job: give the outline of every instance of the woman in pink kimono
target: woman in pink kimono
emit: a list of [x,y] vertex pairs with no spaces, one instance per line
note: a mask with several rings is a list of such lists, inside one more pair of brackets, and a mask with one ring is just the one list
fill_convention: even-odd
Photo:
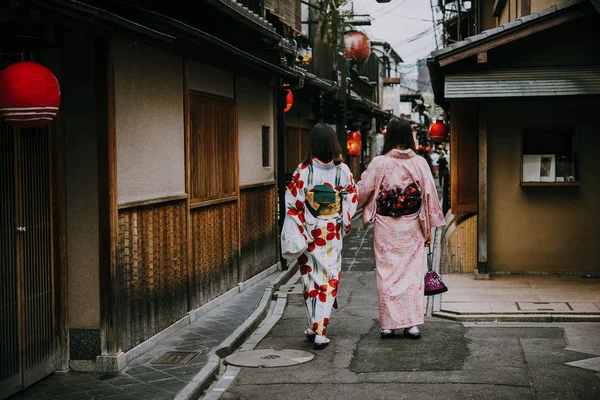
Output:
[[[306,160],[298,166],[286,190],[285,199],[287,212],[282,233],[282,254],[287,259],[297,258],[300,270],[309,327],[305,332],[307,339],[314,341],[314,349],[324,349],[330,341],[325,335],[332,308],[337,308],[336,298],[341,274],[341,262],[342,236],[351,230],[351,221],[357,209],[358,199],[355,182],[347,165],[341,162],[342,153],[340,145],[334,130],[330,126],[320,123],[310,130],[308,154]],[[288,253],[283,250],[290,247],[296,250]],[[290,246],[289,241],[294,241]]]
[[374,246],[376,261],[381,331],[382,338],[388,338],[395,335],[395,330],[402,329],[404,335],[414,339],[420,339],[419,325],[424,324],[424,247],[431,245],[431,227],[444,225],[445,222],[437,194],[434,180],[426,160],[415,153],[415,145],[411,126],[406,120],[395,118],[388,125],[382,155],[374,158],[358,182],[359,206],[364,206],[363,219],[365,226],[374,221]]

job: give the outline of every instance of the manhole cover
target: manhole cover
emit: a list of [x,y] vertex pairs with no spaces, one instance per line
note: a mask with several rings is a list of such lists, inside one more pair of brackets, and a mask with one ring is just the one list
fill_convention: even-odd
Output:
[[313,353],[303,351],[286,349],[282,350],[262,349],[264,350],[257,350],[235,353],[225,358],[225,364],[243,367],[251,367],[256,368],[260,367],[269,368],[289,366],[305,363],[312,360],[315,357]]
[[167,352],[158,358],[151,362],[151,364],[181,365],[187,365],[199,352],[180,352],[170,351],[172,352]]

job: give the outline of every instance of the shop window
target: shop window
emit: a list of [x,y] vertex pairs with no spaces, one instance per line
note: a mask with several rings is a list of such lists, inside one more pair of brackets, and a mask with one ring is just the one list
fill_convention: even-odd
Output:
[[574,128],[565,127],[561,128],[525,128],[522,133],[521,186],[578,186],[578,154],[576,144],[576,133]]

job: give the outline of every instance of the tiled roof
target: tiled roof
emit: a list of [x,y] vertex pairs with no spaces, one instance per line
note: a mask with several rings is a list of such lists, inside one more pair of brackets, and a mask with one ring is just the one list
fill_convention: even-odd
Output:
[[499,33],[511,30],[523,24],[532,22],[565,9],[581,3],[587,2],[590,0],[568,0],[551,7],[540,11],[517,19],[509,23],[504,24],[492,29],[484,31],[477,35],[472,36],[462,41],[454,43],[437,51],[431,52],[431,57],[437,57],[457,50],[483,40]]
[[240,3],[234,0],[212,0],[210,1],[222,3],[238,13],[244,16],[267,29],[273,32],[276,32],[274,26],[269,22]]

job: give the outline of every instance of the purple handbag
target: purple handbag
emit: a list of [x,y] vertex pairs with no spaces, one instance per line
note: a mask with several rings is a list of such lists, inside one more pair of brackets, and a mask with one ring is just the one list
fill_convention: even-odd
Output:
[[441,278],[433,269],[433,252],[431,251],[431,247],[428,247],[427,261],[428,267],[428,271],[424,278],[424,292],[425,296],[431,296],[443,293],[449,290],[443,282]]

